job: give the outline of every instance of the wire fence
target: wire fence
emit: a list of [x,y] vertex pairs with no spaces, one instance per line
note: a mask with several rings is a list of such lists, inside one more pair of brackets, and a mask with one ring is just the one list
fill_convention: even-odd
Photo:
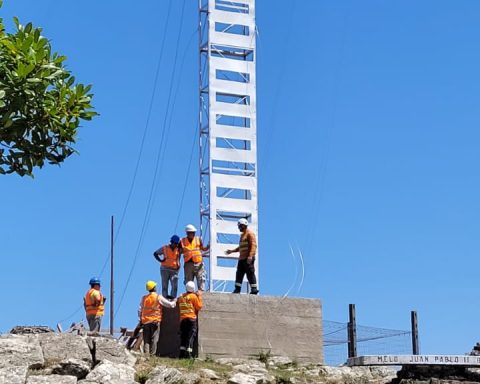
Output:
[[[376,355],[399,354],[410,354],[412,349],[411,338],[411,331],[397,330],[357,325],[356,329],[357,337],[357,355]],[[333,366],[341,365],[347,362],[348,354],[348,324],[339,322],[323,320],[324,350],[324,355],[325,364]]]

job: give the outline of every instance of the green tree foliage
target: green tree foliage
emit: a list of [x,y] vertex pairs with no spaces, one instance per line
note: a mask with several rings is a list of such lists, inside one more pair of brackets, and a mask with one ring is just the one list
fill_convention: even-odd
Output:
[[90,120],[97,115],[91,104],[92,95],[90,91],[91,87],[78,83],[64,65],[66,57],[52,52],[51,44],[41,33],[42,29],[33,27],[30,22],[23,27],[15,17],[15,30],[12,34],[5,31],[3,19],[0,18],[0,174],[16,173],[22,176],[27,175],[34,177],[32,172],[35,167],[43,167],[44,163],[59,164],[76,151],[73,147],[81,120]]

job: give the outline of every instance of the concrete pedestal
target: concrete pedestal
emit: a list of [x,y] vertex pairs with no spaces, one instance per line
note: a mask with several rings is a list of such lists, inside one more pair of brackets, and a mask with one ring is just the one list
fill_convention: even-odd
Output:
[[[195,350],[200,357],[258,357],[260,353],[268,353],[274,356],[286,356],[298,361],[316,362],[323,363],[322,309],[320,301],[316,299],[286,298],[237,294],[203,293],[204,307],[199,316],[199,332]],[[179,313],[178,308],[170,309],[164,307],[158,351],[158,356],[171,357],[178,357],[180,344],[179,329]]]
[[204,293],[204,308],[199,317],[199,357],[258,357],[260,353],[269,353],[275,356],[287,356],[298,361],[323,362],[322,312],[320,300],[314,299],[288,298],[235,294]]
[[171,357],[173,358],[178,357],[179,353],[180,346],[179,325],[179,312],[178,308],[165,308],[164,306],[163,311],[159,341],[157,349],[157,355],[163,357]]

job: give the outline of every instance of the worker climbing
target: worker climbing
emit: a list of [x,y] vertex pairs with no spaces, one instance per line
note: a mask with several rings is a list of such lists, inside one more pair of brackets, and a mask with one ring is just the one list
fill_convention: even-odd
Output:
[[[180,265],[180,239],[178,235],[173,235],[170,240],[170,244],[157,249],[153,254],[157,261],[161,262],[161,270],[160,270],[162,282],[162,295],[170,299],[176,298],[178,285],[178,276]],[[171,286],[169,295],[168,291],[168,286]]]
[[239,244],[237,248],[225,251],[228,256],[232,253],[239,252],[239,257],[237,265],[234,293],[240,293],[241,291],[242,284],[245,274],[247,275],[247,279],[251,287],[250,294],[258,294],[259,291],[255,274],[255,259],[257,247],[256,237],[252,230],[248,230],[248,221],[244,218],[237,221],[238,228],[241,233]]
[[176,304],[176,300],[170,301],[157,293],[156,290],[157,282],[149,280],[146,284],[146,289],[149,293],[142,297],[139,309],[138,314],[143,330],[143,334],[144,352],[147,354],[155,355],[157,351],[157,347],[160,335],[160,329],[162,318],[162,306],[174,308]]
[[190,358],[194,357],[193,348],[198,329],[198,314],[203,305],[202,296],[202,291],[194,292],[195,288],[195,285],[193,281],[188,281],[185,286],[187,291],[177,299],[180,313],[180,332],[181,336],[180,345],[180,351],[179,358]]
[[184,284],[191,281],[193,282],[194,278],[196,279],[198,290],[203,292],[205,289],[205,281],[206,275],[203,260],[202,251],[209,251],[209,246],[203,246],[201,238],[196,236],[196,229],[191,223],[185,227],[186,237],[181,239],[181,251],[184,257]]
[[100,332],[101,328],[101,323],[104,313],[104,306],[106,299],[100,291],[101,283],[100,279],[97,277],[92,277],[89,282],[90,288],[84,297],[84,306],[86,314],[86,318],[89,326],[90,331],[96,333]]

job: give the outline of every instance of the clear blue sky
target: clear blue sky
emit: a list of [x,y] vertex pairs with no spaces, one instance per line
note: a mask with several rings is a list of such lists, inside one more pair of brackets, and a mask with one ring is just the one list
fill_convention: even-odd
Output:
[[[262,294],[282,296],[295,281],[293,272],[300,262],[292,259],[288,243],[297,244],[305,256],[306,276],[301,290],[296,282],[292,295],[322,298],[326,320],[347,321],[348,303],[356,303],[359,324],[402,329],[409,329],[409,310],[418,310],[422,353],[465,353],[479,340],[478,260],[480,241],[480,128],[480,49],[480,3],[476,1],[285,1],[258,0],[258,123],[260,231],[260,277]],[[68,65],[79,81],[94,84],[95,105],[101,116],[79,130],[78,155],[69,159],[60,167],[45,167],[35,179],[1,176],[2,215],[0,288],[3,292],[0,331],[6,331],[16,324],[54,324],[73,313],[80,305],[90,277],[99,273],[109,250],[109,215],[120,217],[128,193],[145,124],[169,1],[114,1],[6,0],[1,14],[9,23],[13,14],[42,27],[56,50],[68,56]],[[117,325],[135,326],[138,302],[147,279],[160,279],[152,251],[167,241],[174,229],[197,119],[197,1],[186,0],[173,88],[178,89],[152,213],[132,279],[117,317]],[[136,250],[152,180],[156,155],[163,127],[183,1],[174,0],[154,105],[138,176],[127,215],[116,245],[118,294],[123,290]],[[197,162],[194,157],[179,225],[198,224],[198,185]],[[81,310],[63,324],[84,316]]]

